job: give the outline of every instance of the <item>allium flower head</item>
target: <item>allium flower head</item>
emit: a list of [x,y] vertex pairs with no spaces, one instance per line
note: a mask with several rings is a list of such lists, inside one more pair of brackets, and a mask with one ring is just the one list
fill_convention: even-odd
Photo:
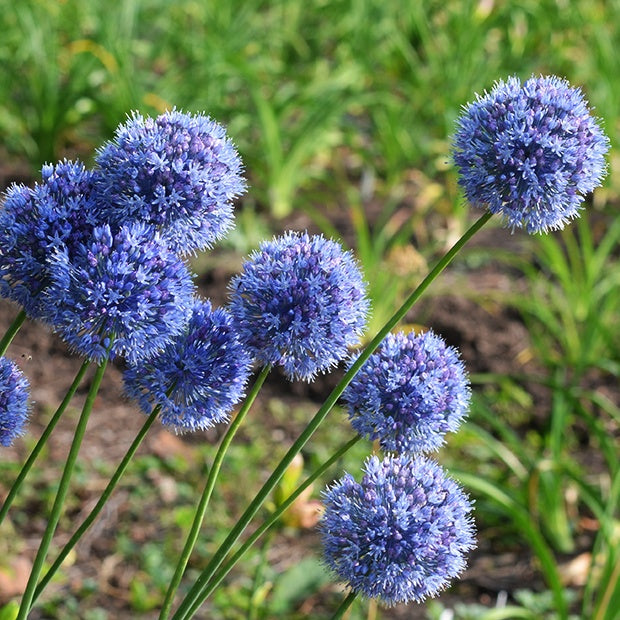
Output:
[[230,315],[222,309],[212,310],[210,302],[196,299],[193,304],[190,320],[183,333],[167,345],[161,353],[150,359],[129,367],[124,376],[126,390],[129,396],[137,400],[144,411],[149,414],[157,404],[162,405],[159,417],[162,423],[172,427],[177,431],[191,431],[208,428],[227,419],[234,406],[243,397],[252,362],[251,358],[239,341],[233,327]]
[[458,122],[454,142],[454,160],[460,174],[459,182],[471,204],[500,214],[511,228],[525,228],[528,233],[545,232],[551,229],[560,229],[577,215],[585,195],[599,185],[606,172],[605,155],[609,148],[609,141],[590,112],[581,91],[559,77],[531,77],[522,85],[516,76],[497,83],[491,91],[467,106]]
[[15,438],[23,434],[23,429],[28,417],[29,407],[28,403],[29,387],[29,382],[14,362],[5,357],[0,357],[0,445],[7,447],[11,445]]
[[184,255],[210,246],[231,228],[233,220],[231,201],[245,190],[241,160],[222,126],[204,115],[193,115],[174,110],[154,118],[145,118],[135,112],[126,123],[117,128],[114,139],[101,148],[96,159],[101,172],[99,188],[101,204],[111,222],[118,225],[134,220],[154,225],[178,253]]
[[288,377],[310,380],[319,372],[323,372],[348,356],[348,347],[356,344],[364,327],[368,306],[363,279],[355,260],[350,252],[345,252],[339,244],[319,236],[290,232],[260,245],[260,251],[255,251],[244,265],[242,273],[234,278],[231,283],[232,297],[230,307],[241,339],[260,363],[281,366]]
[[418,335],[400,332],[388,335],[355,376],[344,392],[342,398],[347,403],[348,415],[355,430],[361,435],[371,440],[379,439],[382,449],[397,452],[428,452],[436,450],[443,444],[445,432],[456,431],[467,412],[470,398],[470,390],[466,372],[457,350],[445,344],[442,338],[430,331]]
[[113,233],[109,225],[94,228],[88,242],[77,245],[69,251],[65,248],[55,253],[50,259],[50,285],[46,291],[45,302],[46,314],[53,327],[75,350],[97,362],[104,359],[112,337],[110,357],[124,356],[131,362],[152,356],[183,331],[187,322],[194,291],[191,275],[186,266],[151,227],[140,224],[131,224]]
[[33,189],[17,184],[12,185],[5,194],[0,213],[0,295],[12,299],[23,306],[27,314],[33,318],[41,318],[41,306],[42,292],[48,284],[47,260],[52,252],[66,244],[72,244],[83,240],[95,223],[95,208],[92,196],[95,175],[79,162],[63,161],[54,166],[47,165],[42,168],[42,182],[35,185]]
[[382,462],[375,456],[366,461],[365,474],[359,484],[348,474],[324,492],[325,511],[320,526],[326,564],[356,592],[370,598],[375,598],[387,605],[423,600],[436,594],[447,586],[449,581],[461,573],[466,563],[465,554],[475,546],[474,527],[470,514],[472,506],[462,490],[437,463],[425,457],[387,456]]

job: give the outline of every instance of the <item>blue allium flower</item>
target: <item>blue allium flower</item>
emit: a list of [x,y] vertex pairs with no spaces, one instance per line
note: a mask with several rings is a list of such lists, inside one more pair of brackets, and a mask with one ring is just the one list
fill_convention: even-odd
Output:
[[81,162],[63,161],[54,166],[47,165],[42,168],[42,182],[31,189],[19,184],[12,185],[5,194],[0,213],[0,296],[9,298],[23,306],[27,314],[33,318],[42,318],[41,296],[49,280],[47,261],[51,253],[66,244],[81,242],[89,234],[96,220],[93,193],[95,173],[87,170]]
[[528,233],[545,232],[550,229],[560,229],[577,214],[585,195],[599,185],[606,172],[605,155],[609,148],[609,141],[590,112],[581,91],[557,76],[530,78],[522,85],[517,77],[497,82],[492,91],[467,106],[458,122],[454,142],[454,160],[460,174],[459,182],[472,205],[489,209],[493,213],[500,213],[510,228],[526,228]]
[[178,253],[185,254],[209,247],[231,228],[233,220],[231,201],[245,190],[241,160],[222,126],[204,115],[193,115],[173,110],[155,118],[145,118],[135,112],[115,133],[115,138],[100,149],[96,161],[101,171],[99,191],[102,208],[111,222],[119,225],[135,220],[154,225]]
[[46,291],[45,302],[46,313],[54,329],[78,352],[97,362],[104,359],[112,337],[110,356],[122,355],[131,363],[156,354],[172,339],[181,334],[187,323],[193,298],[194,287],[189,269],[150,226],[136,223],[121,227],[114,235],[109,225],[94,228],[88,241],[70,249],[62,248],[49,259],[50,284]]
[[23,434],[23,429],[28,417],[29,407],[28,403],[29,387],[29,382],[14,362],[5,357],[0,357],[0,445],[7,447],[11,445],[15,438]]
[[234,278],[231,284],[232,298],[230,306],[240,337],[261,364],[280,365],[288,377],[310,380],[319,372],[324,372],[347,356],[349,347],[357,344],[365,323],[368,307],[363,279],[357,264],[351,253],[344,251],[338,243],[319,236],[291,232],[260,245],[260,251],[255,251],[244,265],[242,273]]
[[449,431],[456,431],[467,412],[470,398],[470,390],[466,371],[456,349],[446,345],[443,339],[431,331],[419,334],[401,332],[388,335],[355,376],[344,392],[342,397],[348,407],[348,415],[355,430],[361,435],[371,440],[379,440],[383,449],[398,452],[430,452],[438,449],[444,442],[444,434]]
[[434,596],[463,571],[466,563],[465,554],[475,546],[474,527],[470,514],[472,505],[458,484],[448,477],[438,464],[425,457],[387,456],[382,462],[375,456],[366,461],[365,474],[359,484],[348,474],[324,492],[325,511],[320,526],[324,548],[324,558],[327,565],[356,592],[370,598],[376,598],[388,606]]
[[232,325],[231,317],[225,310],[219,309],[212,310],[210,302],[197,299],[193,302],[191,318],[183,333],[165,347],[159,355],[129,367],[124,376],[126,390],[129,396],[137,400],[144,411],[149,414],[155,405],[161,404],[160,420],[163,424],[168,425],[179,431],[204,429],[226,420],[233,408],[243,397],[252,362],[249,354],[239,341]]

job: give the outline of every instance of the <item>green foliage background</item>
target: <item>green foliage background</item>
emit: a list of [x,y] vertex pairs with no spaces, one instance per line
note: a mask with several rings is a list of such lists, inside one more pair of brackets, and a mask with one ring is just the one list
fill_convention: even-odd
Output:
[[[455,609],[455,618],[569,618],[617,620],[614,610],[620,606],[617,505],[620,492],[617,458],[619,408],[598,388],[620,376],[617,333],[620,227],[615,223],[620,189],[620,54],[620,0],[407,0],[121,0],[0,0],[0,179],[6,184],[17,178],[36,181],[42,163],[80,156],[87,161],[132,109],[153,115],[172,107],[194,112],[204,111],[226,125],[244,160],[251,189],[239,204],[238,229],[227,243],[237,258],[299,212],[327,234],[340,235],[357,251],[369,281],[378,326],[433,258],[461,233],[470,214],[462,204],[449,158],[450,136],[462,105],[508,75],[557,74],[582,87],[611,140],[610,174],[577,228],[543,239],[524,239],[516,256],[495,247],[465,254],[462,270],[499,261],[526,285],[525,294],[506,294],[496,301],[517,311],[533,335],[529,350],[544,366],[540,377],[477,376],[472,421],[452,443],[444,462],[455,467],[477,499],[477,517],[483,530],[510,544],[528,545],[545,580],[545,593],[515,593],[509,616],[466,606]],[[183,462],[140,457],[128,478],[132,512],[138,520],[145,504],[154,501],[145,482],[153,472],[177,478],[178,506],[164,515],[161,527],[172,529],[159,544],[135,545],[128,530],[118,531],[118,554],[138,567],[128,600],[136,618],[157,607],[179,549],[178,533],[190,520],[194,492],[204,474]],[[209,618],[269,618],[270,612],[297,619],[300,602],[325,585],[312,556],[301,569],[281,575],[267,566],[256,580],[253,572],[267,552],[266,546],[216,596]],[[584,589],[576,593],[563,587],[559,560],[579,550],[576,513],[596,518],[601,527],[592,544],[593,566]],[[248,483],[269,463],[270,439],[258,425],[248,428],[246,442],[231,451],[228,472],[233,478],[251,472]],[[107,618],[106,611],[83,604],[96,588],[85,581],[79,591],[48,600],[43,612],[54,618]],[[529,380],[543,385],[550,395],[546,423],[519,435],[512,428],[529,428],[533,404],[525,386]],[[231,521],[222,505],[211,514],[210,541],[197,552],[192,570],[200,569]],[[54,478],[41,471],[31,484],[15,524],[25,523],[27,502],[48,503]],[[330,428],[308,448],[307,466],[322,462],[347,430]],[[267,405],[276,422],[302,424],[307,403],[291,408],[276,400]],[[572,457],[585,443],[604,463],[595,471]],[[235,508],[246,500],[244,490],[223,481],[223,494]],[[360,602],[350,618],[373,617],[374,607]],[[429,607],[429,617],[439,617],[442,605]],[[14,474],[11,464],[2,464],[9,480]],[[204,461],[210,462],[212,446],[205,446]],[[352,454],[349,470],[364,457]]]

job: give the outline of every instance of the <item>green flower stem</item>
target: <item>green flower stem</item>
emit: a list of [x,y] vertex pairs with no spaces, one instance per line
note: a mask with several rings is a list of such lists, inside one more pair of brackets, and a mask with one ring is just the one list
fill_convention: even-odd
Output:
[[95,506],[70,539],[65,545],[56,559],[38,584],[35,590],[32,602],[34,603],[62,564],[65,559],[86,531],[92,524],[99,514],[116,487],[120,479],[125,472],[131,460],[144,438],[156,419],[161,409],[161,405],[157,405],[147,418],[116,470]]
[[271,365],[266,365],[261,370],[251,390],[248,394],[243,405],[229,426],[221,442],[208,475],[207,481],[194,517],[193,522],[178,563],[160,611],[160,620],[165,620],[169,616],[176,592],[180,583],[192,551],[197,541],[206,512],[207,507],[227,450],[241,424],[246,416],[271,369]]
[[357,592],[351,591],[345,598],[332,617],[332,620],[338,620],[342,618],[344,614],[349,608],[357,597]]
[[0,341],[0,356],[4,355],[10,344],[22,325],[26,318],[26,312],[22,309],[18,314],[6,332],[4,336]]
[[98,367],[81,413],[60,482],[56,496],[44,535],[41,541],[26,588],[16,620],[26,620],[32,604],[36,586],[62,511],[64,501],[68,491],[71,477],[77,458],[80,446],[85,433],[88,420],[107,365],[107,356]]
[[354,376],[391,330],[400,322],[429,286],[450,263],[468,241],[493,215],[486,211],[463,235],[442,258],[365,348],[330,394],[312,419],[294,443],[238,521],[188,593],[173,617],[174,620],[188,620],[199,607],[204,599],[203,593],[209,582],[236,541],[251,521],[266,499],[275,487],[296,455],[300,451],[323,421]]
[[9,509],[29,471],[43,448],[56,425],[70,402],[83,378],[86,371],[90,364],[90,360],[86,360],[82,365],[62,402],[48,424],[29,457],[22,467],[18,476],[10,490],[0,512],[0,523],[2,523],[7,514]]
[[307,488],[326,471],[350,449],[361,440],[361,436],[357,435],[339,449],[326,461],[309,476],[289,497],[284,500],[254,532],[249,536],[209,583],[204,592],[205,598],[209,596],[217,587],[234,566],[246,552],[265,532],[271,528],[302,493]]

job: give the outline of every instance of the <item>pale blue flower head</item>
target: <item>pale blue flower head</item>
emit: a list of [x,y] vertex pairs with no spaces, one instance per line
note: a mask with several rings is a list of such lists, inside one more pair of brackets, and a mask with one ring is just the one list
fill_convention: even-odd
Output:
[[523,85],[516,76],[497,83],[491,91],[467,106],[459,120],[453,142],[455,162],[460,175],[459,181],[469,202],[476,207],[488,208],[491,212],[500,214],[510,228],[525,228],[528,234],[563,228],[566,223],[578,216],[583,197],[600,184],[606,172],[605,155],[609,148],[609,141],[590,111],[581,91],[558,76],[531,77]]
[[96,161],[101,174],[98,186],[100,204],[108,220],[116,226],[133,221],[140,221],[154,226],[177,253],[183,255],[210,247],[233,226],[233,199],[245,191],[245,182],[242,176],[242,163],[223,126],[202,114],[194,115],[173,110],[154,118],[145,118],[135,111],[127,122],[118,127],[113,140],[108,142],[99,150]]
[[129,366],[124,375],[125,387],[129,396],[137,400],[145,413],[150,413],[157,404],[161,406],[159,417],[161,422],[178,432],[205,429],[227,420],[234,406],[242,399],[253,360],[240,342],[234,329],[230,315],[223,309],[212,310],[210,301],[195,299],[192,306],[190,319],[182,334],[169,343],[158,355]]
[[42,169],[42,181],[31,188],[18,184],[11,185],[5,194],[0,212],[0,295],[19,303],[31,318],[42,318],[42,294],[49,282],[47,261],[53,252],[66,245],[80,242],[89,235],[96,218],[93,194],[95,174],[86,169],[81,162],[63,161],[55,165],[45,165]]
[[398,456],[392,455],[380,461],[375,455],[367,461],[362,482],[358,483],[348,474],[324,492],[325,512],[319,525],[324,547],[324,559],[329,568],[354,591],[389,606],[433,597],[465,569],[467,552],[475,547],[474,525],[471,517],[472,505],[463,490],[444,471],[438,464],[423,457]]
[[349,348],[357,344],[365,325],[368,307],[363,278],[354,257],[334,241],[304,233],[289,232],[282,236],[261,244],[260,249],[254,252],[244,264],[242,273],[232,279],[230,308],[240,337],[260,364],[281,366],[288,377],[310,380],[319,372],[323,372],[348,356]]
[[45,301],[46,317],[56,332],[77,352],[97,362],[107,357],[124,356],[130,363],[155,355],[170,341],[182,333],[188,321],[194,290],[191,274],[187,267],[150,226],[134,223],[114,231],[107,225],[94,228],[88,241],[56,252],[49,260],[50,284],[46,290]]
[[29,409],[28,399],[29,395],[29,382],[14,362],[3,356],[0,360],[0,445],[7,447],[11,445],[16,438],[23,434],[23,429],[28,417]]
[[354,377],[343,393],[342,398],[347,404],[348,415],[355,430],[365,438],[378,441],[384,450],[399,452],[428,452],[437,450],[444,442],[444,434],[456,431],[467,412],[470,398],[470,389],[466,371],[457,350],[447,345],[442,338],[431,331],[418,334],[398,332],[387,336]]

